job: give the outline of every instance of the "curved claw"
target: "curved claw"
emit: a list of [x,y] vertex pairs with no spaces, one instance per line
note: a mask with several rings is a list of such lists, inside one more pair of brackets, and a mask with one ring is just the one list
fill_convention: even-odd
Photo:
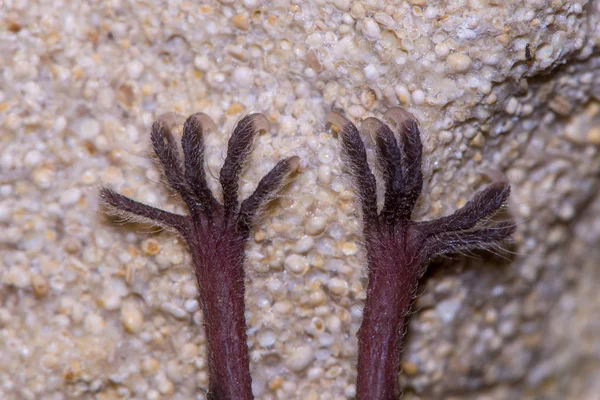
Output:
[[[202,113],[192,114],[185,122],[183,129],[183,135],[181,141],[184,156],[185,176],[186,181],[195,197],[197,205],[210,216],[212,209],[217,203],[207,184],[204,163],[204,147],[203,134],[207,129],[216,128],[216,126],[210,117]],[[195,210],[190,210],[193,214]]]
[[400,107],[393,107],[384,113],[384,118],[391,121],[395,124],[396,128],[399,129],[412,123],[417,124],[416,118],[410,113],[404,109]]
[[193,117],[193,118],[197,120],[201,123],[203,128],[207,131],[210,131],[217,130],[217,126],[215,122],[207,114],[200,112],[199,112],[192,115],[188,118],[188,120]]
[[220,183],[222,187],[225,218],[228,219],[232,214],[236,212],[238,205],[238,197],[237,193],[239,184],[239,177],[243,165],[250,152],[256,136],[262,131],[267,131],[269,128],[269,122],[263,114],[256,113],[247,116],[241,119],[235,127],[229,140],[227,156],[220,173]]
[[423,177],[421,169],[422,151],[422,145],[417,120],[407,111],[399,107],[395,107],[388,110],[383,116],[392,121],[395,125],[400,137],[402,153],[402,164],[405,180],[404,194],[408,215],[404,218],[409,218],[412,211],[421,192],[423,183]]
[[344,116],[337,112],[331,110],[326,116],[326,123],[332,126],[337,127],[339,131],[341,131],[349,127],[355,125],[351,121]]
[[501,241],[509,237],[514,233],[516,226],[513,221],[504,221],[485,227],[472,230],[443,232],[429,237],[425,242],[421,250],[421,262],[425,263],[435,256],[469,250],[478,249],[484,249],[489,246]]
[[181,157],[177,149],[177,145],[169,127],[168,119],[158,119],[152,124],[151,139],[155,153],[162,165],[164,174],[170,186],[179,193],[188,206],[193,206],[194,202],[186,183],[184,177]]
[[329,112],[327,115],[327,123],[338,128],[342,143],[342,147],[347,159],[352,174],[356,182],[363,212],[363,219],[366,225],[377,223],[377,211],[376,180],[368,164],[366,152],[363,142],[356,126],[345,117],[336,112]]
[[479,192],[461,208],[450,215],[435,220],[422,222],[416,224],[425,236],[437,235],[446,232],[453,232],[471,229],[475,227],[483,220],[492,216],[499,210],[509,197],[511,188],[507,182],[495,182]]
[[377,150],[378,161],[381,167],[385,181],[385,199],[383,208],[380,214],[381,220],[386,222],[390,225],[396,224],[399,218],[407,219],[411,210],[404,210],[404,205],[402,199],[404,192],[404,178],[402,168],[402,155],[400,149],[392,131],[388,126],[378,119],[373,117],[370,117],[362,121],[361,127],[362,131],[373,137],[376,144]]
[[298,168],[300,164],[300,157],[293,156],[279,161],[275,167],[273,167],[269,173],[262,178],[252,195],[242,202],[239,213],[237,227],[240,232],[245,232],[249,231],[253,221],[264,205],[274,198],[284,185],[288,182],[290,177]]
[[257,133],[269,132],[270,128],[270,124],[268,120],[264,114],[260,113],[254,113],[248,115],[241,120],[238,125],[242,124],[242,122],[247,120],[253,127]]
[[132,220],[162,226],[167,228],[174,229],[185,237],[185,217],[177,214],[172,213],[141,203],[105,187],[100,188],[100,195],[103,203],[109,207],[109,212],[114,215],[125,215],[133,217]]
[[178,113],[174,112],[166,112],[157,116],[155,122],[161,121],[161,122],[166,124],[169,127],[178,126],[182,125],[185,121],[185,117],[182,115]]

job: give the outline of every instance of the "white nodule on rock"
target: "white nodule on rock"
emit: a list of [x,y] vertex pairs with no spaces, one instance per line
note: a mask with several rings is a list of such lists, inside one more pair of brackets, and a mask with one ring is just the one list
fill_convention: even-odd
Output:
[[84,327],[86,331],[92,334],[97,334],[103,331],[106,327],[106,323],[103,317],[97,314],[91,314],[86,316],[84,322]]
[[309,266],[306,257],[297,254],[293,254],[286,257],[284,261],[284,265],[287,270],[295,274],[299,274],[299,275],[303,274],[308,270]]
[[312,347],[307,345],[302,345],[292,349],[287,355],[285,362],[286,366],[293,372],[299,372],[303,370],[309,366],[312,362],[314,358],[314,353]]
[[296,246],[295,244],[294,250],[298,253],[305,253],[309,251],[314,245],[314,240],[312,237],[308,236],[305,235],[297,241]]
[[133,79],[139,79],[142,74],[144,69],[144,65],[138,60],[134,60],[130,62],[129,62],[126,67],[129,77]]
[[275,344],[276,340],[276,334],[271,330],[267,329],[259,332],[257,336],[258,343],[263,347],[267,348],[272,346]]
[[362,30],[365,36],[371,40],[375,40],[380,37],[379,36],[381,32],[381,30],[378,24],[374,19],[370,18],[364,18],[362,27],[363,26]]
[[138,307],[134,304],[128,303],[122,308],[121,313],[121,321],[123,325],[127,332],[131,333],[135,333],[139,331],[143,324],[143,316]]
[[233,81],[240,87],[244,87],[244,88],[252,86],[254,78],[253,72],[250,68],[244,67],[239,67],[234,70],[233,75]]
[[66,190],[60,194],[59,203],[62,206],[70,206],[74,204],[78,201],[82,194],[80,189],[76,188],[71,188]]
[[327,223],[327,219],[324,217],[320,216],[311,217],[306,226],[306,232],[310,235],[315,236],[320,234],[325,230]]
[[453,53],[447,56],[446,62],[449,68],[453,72],[465,72],[470,69],[472,62],[471,58],[468,55],[460,53]]
[[453,320],[456,314],[460,308],[462,301],[457,298],[452,298],[454,299],[445,300],[437,304],[435,308],[437,313],[442,320],[447,323]]

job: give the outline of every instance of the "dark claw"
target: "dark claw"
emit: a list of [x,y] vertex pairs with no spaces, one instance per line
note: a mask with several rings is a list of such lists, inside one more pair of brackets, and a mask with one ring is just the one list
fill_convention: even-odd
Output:
[[376,143],[378,159],[385,179],[385,199],[383,208],[379,217],[389,225],[394,225],[398,218],[405,218],[400,208],[401,203],[399,200],[403,193],[404,187],[404,181],[402,169],[402,155],[393,133],[389,127],[376,118],[371,117],[364,120],[361,125],[362,132],[374,137]]
[[205,212],[210,213],[217,203],[207,184],[204,166],[204,146],[203,135],[206,130],[216,127],[214,123],[206,114],[198,113],[189,117],[186,121],[183,128],[182,147],[185,163],[185,178],[199,205]]
[[136,216],[139,221],[154,224],[158,224],[164,227],[174,229],[183,234],[183,230],[185,226],[185,217],[177,214],[172,213],[141,203],[120,194],[107,188],[101,188],[100,193],[101,198],[105,203],[113,209],[113,214],[127,213]]
[[418,127],[417,121],[411,114],[399,107],[393,107],[384,114],[384,118],[393,121],[400,136],[401,146],[403,158],[402,166],[404,173],[404,190],[405,206],[400,209],[404,212],[404,218],[409,219],[422,190],[423,180],[421,167],[422,153],[422,144]]
[[424,222],[419,224],[421,230],[426,236],[435,235],[444,232],[448,232],[472,229],[481,221],[497,212],[507,200],[510,194],[510,184],[503,182],[499,182],[490,185],[485,189],[476,194],[473,199],[451,215],[431,221]]
[[268,131],[269,124],[265,116],[261,114],[252,114],[243,118],[235,127],[229,141],[227,155],[226,159],[220,173],[220,183],[222,187],[223,197],[223,202],[226,220],[237,211],[238,199],[237,193],[239,184],[239,176],[243,165],[250,151],[255,138],[261,131]]
[[327,123],[338,128],[342,143],[342,147],[349,164],[352,175],[356,182],[357,187],[363,212],[363,217],[365,224],[373,224],[378,221],[377,210],[376,183],[375,178],[368,164],[365,147],[356,126],[350,122],[347,118],[336,112],[331,112],[327,114]]
[[483,249],[490,245],[505,239],[513,234],[516,227],[512,221],[502,222],[485,227],[468,231],[441,232],[441,233],[434,235],[427,239],[423,247],[422,256],[422,262],[426,262],[430,259],[439,255],[477,249]]
[[184,175],[182,167],[182,162],[173,136],[165,121],[159,119],[152,124],[151,139],[155,153],[159,159],[162,165],[164,174],[168,182],[172,189],[179,193],[188,205],[192,204],[193,202],[184,179]]
[[240,209],[238,220],[238,231],[243,232],[249,231],[253,221],[259,212],[261,207],[267,204],[269,200],[275,197],[276,195],[286,183],[293,172],[297,170],[300,160],[299,156],[293,156],[280,161],[267,175],[262,178],[253,194],[242,202]]

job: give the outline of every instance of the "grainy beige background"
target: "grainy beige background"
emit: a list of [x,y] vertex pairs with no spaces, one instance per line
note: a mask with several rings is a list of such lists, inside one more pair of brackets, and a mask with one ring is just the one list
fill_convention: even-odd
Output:
[[324,114],[333,106],[345,110],[354,121],[380,114],[392,105],[402,105],[419,118],[425,147],[425,187],[417,217],[427,218],[449,213],[495,176],[506,175],[514,186],[508,212],[520,223],[514,245],[497,251],[504,257],[483,254],[437,263],[425,280],[410,323],[401,379],[408,399],[595,399],[600,368],[599,283],[600,200],[598,189],[600,132],[599,1],[344,1],[105,1],[0,1],[0,364],[0,397],[4,399],[203,399],[200,388],[206,386],[205,347],[189,255],[175,235],[139,225],[119,226],[104,216],[98,204],[98,188],[103,184],[150,204],[184,213],[181,203],[161,184],[159,174],[149,157],[148,127],[157,115],[170,111],[184,116],[201,110],[211,116],[220,128],[206,137],[208,172],[217,177],[231,127],[247,111],[265,112],[272,124],[272,130],[260,138],[242,180],[241,193],[245,197],[278,159],[295,153],[303,158],[303,172],[266,214],[247,249],[247,311],[254,391],[258,399],[348,399],[354,395],[356,340],[364,297],[364,257],[354,193],[340,159],[337,141],[324,129]]

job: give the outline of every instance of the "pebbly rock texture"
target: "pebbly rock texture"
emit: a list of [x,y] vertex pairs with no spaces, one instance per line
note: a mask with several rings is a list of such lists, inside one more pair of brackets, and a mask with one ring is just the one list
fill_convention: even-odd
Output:
[[0,397],[5,399],[136,398],[200,399],[207,380],[205,339],[188,250],[173,234],[138,225],[116,226],[99,207],[98,186],[107,186],[146,203],[181,212],[182,203],[158,183],[160,176],[148,155],[150,122],[167,111],[186,116],[201,110],[211,116],[220,128],[206,137],[206,165],[215,178],[223,162],[228,134],[236,121],[251,110],[266,113],[274,129],[259,139],[240,185],[241,198],[249,196],[258,181],[281,157],[300,155],[303,171],[280,199],[269,208],[247,247],[247,320],[254,394],[260,399],[341,399],[354,397],[357,329],[360,325],[366,284],[356,199],[335,138],[324,128],[325,114],[332,108],[344,110],[354,122],[400,104],[419,119],[423,136],[425,186],[416,217],[435,218],[458,208],[493,177],[507,176],[513,187],[508,213],[520,223],[514,244],[498,250],[499,256],[484,254],[439,261],[424,282],[409,325],[401,381],[408,399],[496,399],[519,398],[592,399],[600,389],[599,269],[600,215],[600,3],[584,1],[423,1],[240,1],[101,2],[20,0],[0,6],[0,323]]

